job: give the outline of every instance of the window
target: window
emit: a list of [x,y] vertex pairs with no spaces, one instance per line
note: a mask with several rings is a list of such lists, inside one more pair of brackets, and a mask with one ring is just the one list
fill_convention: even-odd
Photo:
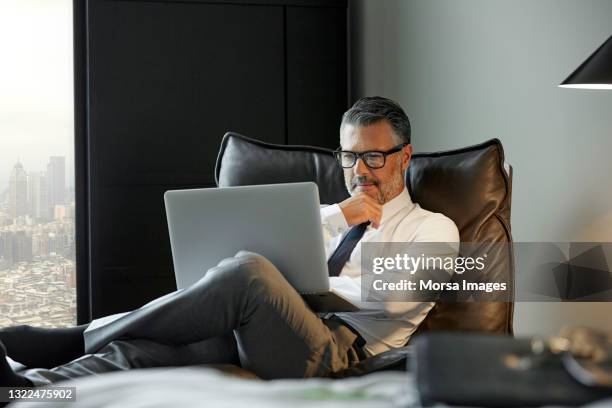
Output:
[[1,0],[0,10],[0,153],[0,327],[22,324],[47,327],[69,326],[76,323],[75,212],[74,196],[73,63],[72,0]]

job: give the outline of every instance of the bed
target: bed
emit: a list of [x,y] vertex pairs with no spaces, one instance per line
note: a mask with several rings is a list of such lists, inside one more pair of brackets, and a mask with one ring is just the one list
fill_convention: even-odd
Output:
[[[268,381],[238,378],[212,368],[196,366],[192,367],[143,369],[108,373],[97,376],[90,376],[56,384],[56,386],[76,386],[76,401],[58,402],[51,404],[47,402],[15,402],[9,405],[10,408],[40,407],[77,408],[106,407],[136,408],[151,407],[229,407],[270,408],[290,406],[294,408],[358,408],[362,407],[375,408],[420,407],[419,398],[412,374],[408,372],[394,371],[377,372],[365,376],[340,379],[319,378],[274,380]],[[589,408],[612,407],[612,398],[585,406]],[[441,408],[447,405],[436,405]]]

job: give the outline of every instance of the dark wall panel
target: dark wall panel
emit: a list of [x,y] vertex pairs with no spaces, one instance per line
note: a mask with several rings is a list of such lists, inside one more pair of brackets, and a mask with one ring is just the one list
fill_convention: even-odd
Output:
[[281,7],[251,7],[195,3],[113,2],[97,1],[94,14],[91,93],[92,97],[92,136],[96,141],[95,155],[100,182],[106,184],[151,182],[173,176],[175,182],[189,176],[212,182],[212,169],[221,137],[229,129],[254,135],[272,142],[284,142],[284,119],[282,115],[284,100],[283,12]]
[[[346,111],[348,102],[347,65],[347,37],[346,8],[329,8],[287,7],[287,78],[288,126],[289,144],[304,144],[335,148],[339,145],[339,126],[341,115]],[[304,115],[310,111],[314,115]]]
[[249,7],[219,4],[91,1],[90,116],[92,206],[91,275],[92,316],[96,317],[133,308],[175,288],[162,194],[170,188],[206,187],[214,184],[213,168],[221,138],[227,130],[235,130],[277,143],[284,143],[284,79],[283,8],[271,6]]

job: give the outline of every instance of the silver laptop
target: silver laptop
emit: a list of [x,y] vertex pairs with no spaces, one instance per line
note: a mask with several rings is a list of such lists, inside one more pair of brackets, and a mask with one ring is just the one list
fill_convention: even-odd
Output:
[[217,265],[222,259],[233,256],[241,249],[261,254],[272,262],[315,312],[336,312],[357,311],[358,307],[342,296],[330,290],[327,264],[320,217],[318,188],[314,182],[167,191],[164,196],[177,288],[187,288],[204,276],[207,270]]

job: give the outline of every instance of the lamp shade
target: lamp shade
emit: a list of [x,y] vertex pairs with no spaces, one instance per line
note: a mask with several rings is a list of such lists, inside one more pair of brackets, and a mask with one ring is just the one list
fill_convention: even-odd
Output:
[[596,89],[612,89],[612,36],[604,43],[591,55],[570,75],[559,85],[560,87],[571,88]]

